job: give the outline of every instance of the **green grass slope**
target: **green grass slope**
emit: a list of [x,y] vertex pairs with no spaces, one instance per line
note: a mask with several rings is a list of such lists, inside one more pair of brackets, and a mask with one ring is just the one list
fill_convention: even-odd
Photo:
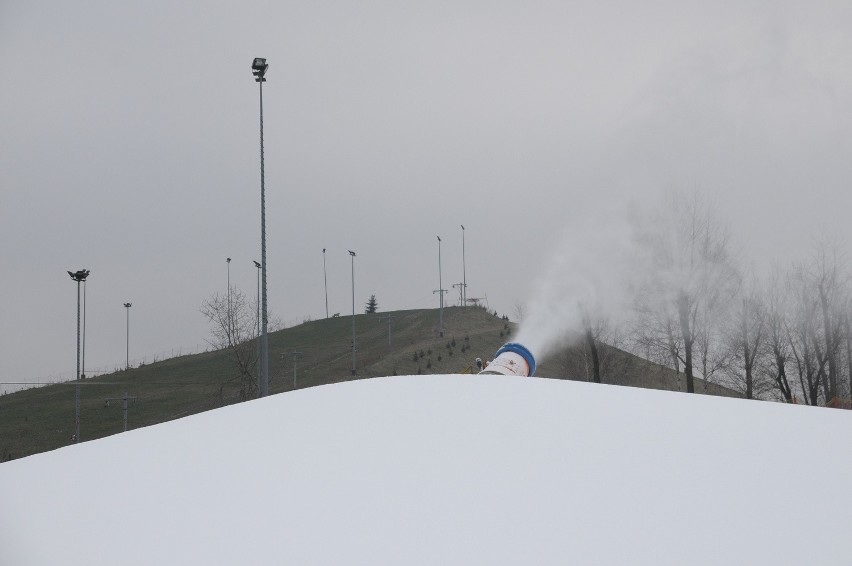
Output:
[[[269,334],[270,394],[277,394],[301,388],[356,379],[392,375],[461,373],[472,372],[475,358],[490,359],[499,347],[511,338],[516,326],[479,308],[444,308],[444,337],[439,336],[439,313],[437,309],[412,310],[355,315],[357,375],[352,376],[352,316],[312,321]],[[128,429],[139,428],[239,402],[239,380],[227,350],[179,357],[81,381],[81,440],[86,441],[122,432],[124,424],[122,396],[136,397],[128,407]],[[72,382],[30,389],[0,396],[0,462],[72,444],[76,384]],[[603,346],[604,383],[684,391],[683,375],[613,348]],[[536,374],[553,378],[590,380],[586,350],[580,343],[540,362]],[[736,395],[717,386],[706,386],[698,379],[697,391],[711,394]],[[296,359],[295,377],[292,352],[302,352]],[[392,316],[389,346],[388,315]]]

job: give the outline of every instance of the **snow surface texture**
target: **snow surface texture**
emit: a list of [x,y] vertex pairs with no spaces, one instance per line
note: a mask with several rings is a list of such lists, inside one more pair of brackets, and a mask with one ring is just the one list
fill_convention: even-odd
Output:
[[850,564],[852,554],[849,544],[852,416],[849,412],[545,379],[476,375],[389,377],[311,388],[237,405],[0,465],[0,565],[92,564],[656,564]]

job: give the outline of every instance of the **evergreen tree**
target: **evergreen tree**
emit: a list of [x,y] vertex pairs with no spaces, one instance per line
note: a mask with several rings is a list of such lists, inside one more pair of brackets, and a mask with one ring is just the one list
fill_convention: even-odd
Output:
[[370,296],[365,308],[365,313],[376,313],[378,308],[378,303],[374,294]]

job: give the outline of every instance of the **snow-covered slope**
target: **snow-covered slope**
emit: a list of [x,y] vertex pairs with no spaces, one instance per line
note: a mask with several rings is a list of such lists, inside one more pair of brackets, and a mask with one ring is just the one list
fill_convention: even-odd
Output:
[[847,412],[553,380],[494,376],[415,376],[373,379],[301,390],[227,408],[0,465],[0,564],[105,564],[852,564],[849,529],[852,518],[852,413]]

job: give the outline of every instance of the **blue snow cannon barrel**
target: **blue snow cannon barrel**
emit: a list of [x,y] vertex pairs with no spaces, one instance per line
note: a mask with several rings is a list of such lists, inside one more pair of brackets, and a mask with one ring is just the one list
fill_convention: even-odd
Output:
[[533,376],[535,369],[535,361],[531,352],[523,345],[515,342],[511,342],[503,345],[497,352],[494,358],[480,374],[528,376]]

